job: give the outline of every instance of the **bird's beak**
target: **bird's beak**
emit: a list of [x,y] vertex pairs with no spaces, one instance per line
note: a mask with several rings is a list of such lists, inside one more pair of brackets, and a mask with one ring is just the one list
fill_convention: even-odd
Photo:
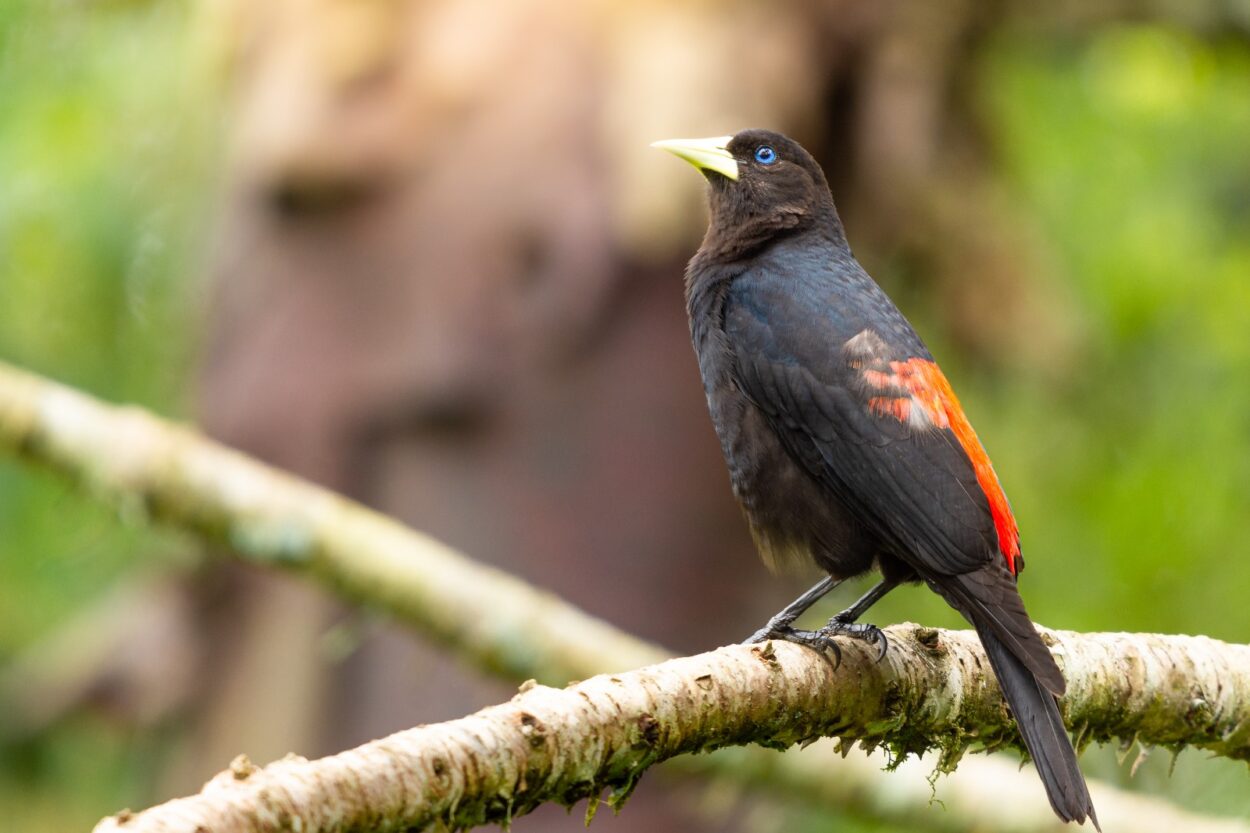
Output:
[[714,138],[696,139],[682,139],[656,141],[650,146],[666,150],[687,161],[699,169],[713,171],[731,180],[737,181],[739,177],[737,161],[726,147],[733,136],[723,136]]

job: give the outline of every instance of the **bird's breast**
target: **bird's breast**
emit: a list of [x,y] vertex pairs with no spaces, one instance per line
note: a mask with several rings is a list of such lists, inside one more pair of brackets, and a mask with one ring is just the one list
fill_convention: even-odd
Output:
[[822,464],[817,448],[787,448],[764,415],[734,383],[732,369],[734,357],[728,346],[711,339],[699,353],[709,410],[726,461],[735,497],[742,506],[762,558],[775,571],[787,571],[813,562],[836,577],[848,577],[868,571],[879,548],[867,528],[813,476]]

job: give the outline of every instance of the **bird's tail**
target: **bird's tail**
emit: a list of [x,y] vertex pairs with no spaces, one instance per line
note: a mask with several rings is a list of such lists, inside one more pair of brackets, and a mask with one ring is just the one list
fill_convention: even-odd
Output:
[[1088,789],[1078,765],[1076,754],[1059,713],[1056,698],[986,625],[974,623],[1004,696],[1014,715],[1028,751],[1034,762],[1053,809],[1063,820],[1081,823],[1088,817],[1096,829],[1100,829]]

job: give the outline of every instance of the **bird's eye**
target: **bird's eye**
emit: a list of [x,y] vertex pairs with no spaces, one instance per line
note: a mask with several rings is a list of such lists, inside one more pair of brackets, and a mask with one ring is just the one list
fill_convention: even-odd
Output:
[[761,164],[766,165],[772,165],[777,159],[777,154],[773,148],[765,145],[757,148],[754,154],[755,160]]

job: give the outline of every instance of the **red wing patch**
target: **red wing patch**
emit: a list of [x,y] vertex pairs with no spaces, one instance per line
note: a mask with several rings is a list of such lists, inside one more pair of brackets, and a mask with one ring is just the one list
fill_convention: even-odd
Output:
[[892,416],[901,422],[908,423],[911,419],[911,411],[912,401],[910,397],[898,397],[877,396],[869,398],[868,407],[873,413],[880,416]]
[[891,416],[903,422],[918,426],[925,421],[937,428],[951,430],[972,463],[977,480],[988,501],[1002,553],[1011,572],[1016,574],[1020,557],[1019,532],[1008,502],[988,456],[976,435],[947,379],[934,362],[919,358],[889,362],[890,372],[869,369],[864,371],[864,379],[871,387],[881,389],[892,388],[907,396],[873,396],[868,401],[869,410],[880,416]]

